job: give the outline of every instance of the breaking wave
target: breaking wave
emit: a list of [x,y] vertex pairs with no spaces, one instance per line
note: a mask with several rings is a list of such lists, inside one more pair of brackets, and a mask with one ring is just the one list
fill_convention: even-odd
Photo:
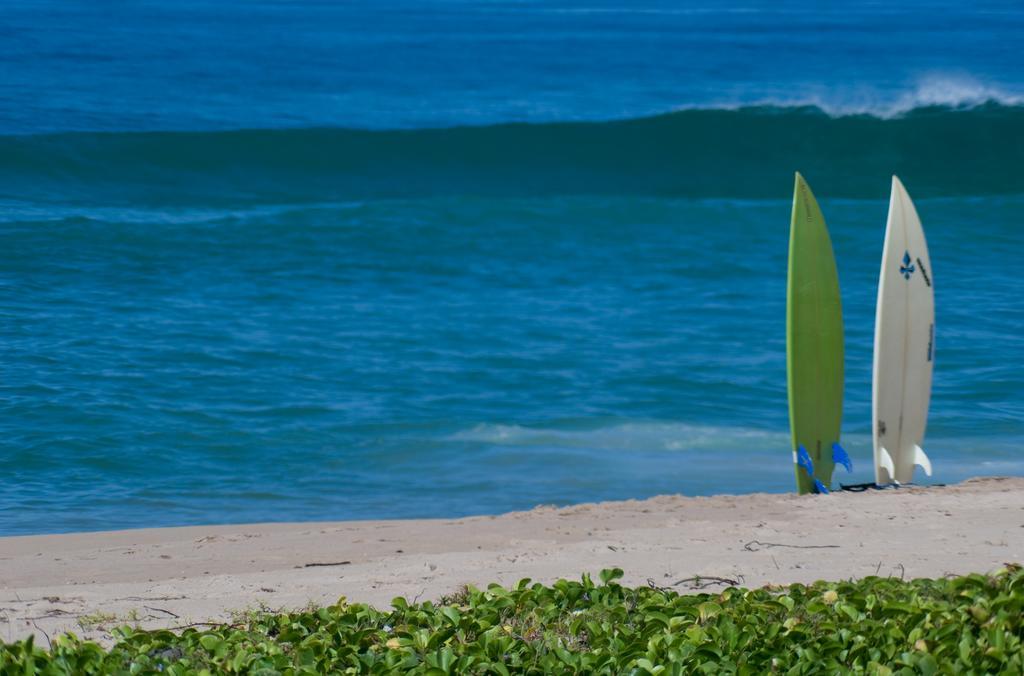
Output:
[[992,90],[977,88],[967,90],[923,89],[911,97],[912,108],[897,100],[889,114],[830,113],[819,105],[689,109],[646,118],[598,122],[570,122],[380,131],[333,128],[199,132],[78,132],[44,135],[0,136],[0,198],[31,201],[152,205],[201,205],[295,203],[452,195],[529,196],[557,194],[628,194],[689,197],[765,198],[789,196],[792,171],[801,170],[822,194],[837,197],[882,197],[887,193],[892,172],[912,177],[916,196],[1013,194],[1024,192],[1019,168],[1024,164],[1024,105],[1013,100],[994,101]]

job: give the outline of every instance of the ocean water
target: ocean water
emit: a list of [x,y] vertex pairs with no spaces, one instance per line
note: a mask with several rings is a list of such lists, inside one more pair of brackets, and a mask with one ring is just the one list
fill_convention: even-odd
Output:
[[0,535],[208,523],[453,516],[668,493],[693,495],[793,490],[785,372],[785,276],[793,171],[800,169],[816,192],[832,234],[843,296],[847,354],[843,441],[855,464],[853,476],[837,471],[834,484],[870,479],[870,380],[874,306],[890,175],[898,172],[914,197],[928,236],[936,287],[936,368],[926,448],[940,483],[991,474],[1024,474],[1024,306],[1019,261],[1024,249],[1024,10],[1017,4],[872,3],[824,11],[814,3],[400,2],[188,2],[6,2],[0,16]]

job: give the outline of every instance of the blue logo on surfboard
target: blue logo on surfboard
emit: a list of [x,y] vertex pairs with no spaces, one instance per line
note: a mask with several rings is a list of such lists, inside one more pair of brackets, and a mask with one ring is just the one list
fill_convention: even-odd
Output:
[[906,280],[909,280],[915,270],[915,266],[911,262],[911,258],[908,251],[905,251],[900,271]]

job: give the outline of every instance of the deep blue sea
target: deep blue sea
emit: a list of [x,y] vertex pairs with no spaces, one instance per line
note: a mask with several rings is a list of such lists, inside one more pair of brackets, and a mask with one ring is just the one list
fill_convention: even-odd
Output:
[[871,479],[870,377],[875,297],[891,174],[898,173],[915,199],[929,239],[936,292],[936,371],[926,448],[941,483],[979,475],[1024,474],[1024,48],[1024,7],[1018,2],[884,2],[823,6],[809,0],[762,2],[171,0],[124,2],[8,1],[0,7],[0,535],[210,523],[458,516],[608,499],[793,490],[785,373],[785,282],[793,171],[803,172],[820,201],[835,245],[844,305],[847,380],[843,440],[856,465],[853,476],[837,472],[834,485]]

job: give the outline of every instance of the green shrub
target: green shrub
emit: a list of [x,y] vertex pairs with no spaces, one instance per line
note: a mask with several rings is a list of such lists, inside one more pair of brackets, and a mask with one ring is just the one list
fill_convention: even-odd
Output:
[[465,673],[763,674],[864,673],[875,674],[1024,673],[1024,572],[1016,565],[993,574],[908,582],[872,577],[858,581],[757,589],[730,588],[720,593],[689,595],[648,587],[633,589],[618,585],[622,570],[603,571],[598,585],[585,575],[580,582],[559,581],[550,587],[524,580],[509,590],[493,584],[486,591],[469,588],[455,597],[459,605],[410,604],[399,597],[388,612],[345,602],[313,611],[280,614],[254,613],[241,624],[200,631],[141,631],[124,627],[116,631],[117,642],[109,651],[69,634],[55,639],[49,652],[30,640],[0,645],[0,674],[124,673],[129,674],[249,673],[254,674],[387,673],[405,671],[428,674]]

